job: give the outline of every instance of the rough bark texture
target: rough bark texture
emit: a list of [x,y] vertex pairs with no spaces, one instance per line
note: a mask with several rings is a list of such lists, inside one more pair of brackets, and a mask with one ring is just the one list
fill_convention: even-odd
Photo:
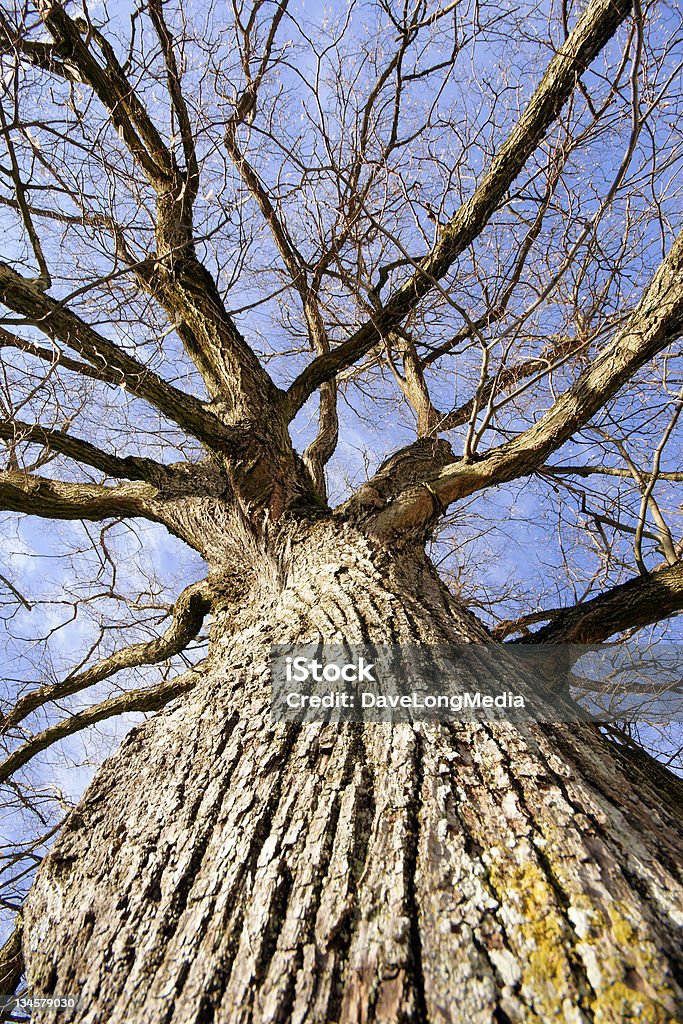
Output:
[[[426,95],[442,65],[411,74],[401,66],[419,31],[456,8],[405,6],[398,40],[383,39],[376,60],[395,53],[371,89],[340,183],[339,222],[296,240],[301,211],[318,223],[304,185],[290,197],[250,165],[246,128],[280,93],[258,91],[277,64],[294,59],[277,33],[287,5],[255,3],[246,21],[234,6],[235,54],[207,69],[206,83],[189,55],[190,84],[200,98],[213,77],[217,101],[196,122],[183,94],[182,69],[194,29],[153,0],[136,11],[127,59],[116,23],[99,27],[58,0],[42,0],[20,17],[0,16],[0,43],[14,61],[82,86],[89,97],[64,123],[78,129],[72,146],[54,152],[85,160],[73,194],[60,182],[46,214],[88,230],[74,252],[88,252],[94,227],[98,257],[75,292],[70,261],[55,290],[27,202],[49,160],[30,149],[24,184],[10,138],[44,115],[32,100],[26,124],[18,112],[35,79],[15,89],[13,122],[4,132],[19,210],[40,276],[0,263],[0,298],[19,334],[0,333],[0,343],[51,366],[45,380],[45,425],[15,417],[33,405],[23,400],[0,423],[12,457],[0,475],[0,508],[66,521],[141,517],[163,524],[205,557],[209,580],[176,607],[176,626],[158,641],[134,646],[16,705],[13,728],[38,700],[62,698],[120,668],[166,658],[194,634],[210,602],[213,617],[211,646],[200,683],[183,678],[115,697],[51,726],[9,756],[6,772],[58,737],[130,707],[157,708],[182,686],[183,695],[132,733],[100,771],[40,871],[26,906],[23,944],[28,983],[35,996],[80,997],[76,1010],[38,1010],[34,1019],[139,1024],[543,1022],[661,1022],[682,1019],[683,957],[675,936],[683,918],[675,792],[649,763],[610,746],[592,725],[515,727],[511,724],[292,726],[271,721],[268,664],[272,644],[298,641],[495,642],[452,598],[423,554],[423,541],[451,503],[487,487],[535,473],[683,330],[683,235],[678,239],[613,337],[527,430],[480,454],[469,433],[461,458],[435,433],[475,419],[480,404],[565,355],[550,338],[538,357],[487,368],[475,396],[442,419],[429,394],[416,324],[432,316],[422,301],[450,288],[449,273],[502,207],[594,59],[634,11],[632,142],[614,184],[572,247],[576,254],[622,187],[640,128],[637,81],[653,58],[641,39],[642,11],[629,0],[590,0],[552,58],[525,108],[424,256],[372,266],[379,232],[373,190],[405,132],[398,108],[410,77]],[[192,207],[215,156],[208,126],[236,89],[223,144],[267,227],[301,311],[301,323],[313,354],[286,392],[277,386],[222,299],[244,279],[252,307],[251,219],[239,220],[245,265],[226,287],[221,237],[243,206],[242,190],[202,208],[195,230]],[[401,358],[400,384],[416,412],[419,440],[401,449],[335,514],[325,504],[325,466],[337,444],[336,379],[371,351]],[[108,416],[123,398],[100,405],[103,449],[70,429],[50,377],[59,370],[80,373],[146,404],[203,446],[204,462],[173,464],[109,451]],[[600,637],[681,609],[680,573],[673,567],[602,595],[546,627],[551,641]],[[159,374],[136,358],[137,345],[117,344],[80,315],[93,308],[100,323],[99,296],[127,301],[115,281],[124,270],[145,301],[123,315],[147,339],[147,297],[169,324],[151,352],[174,330],[205,385],[208,402],[166,380],[179,374],[173,342]],[[559,236],[545,206],[534,221],[499,299],[464,335],[474,340],[523,294],[524,245]],[[139,69],[157,74],[150,27],[164,61],[174,136],[167,138],[145,104]],[[87,469],[62,479],[19,468],[15,448],[30,445]],[[300,458],[287,426],[320,388],[319,433]],[[329,288],[354,302],[372,278],[367,320],[346,336]],[[561,164],[591,133],[573,113],[577,134],[563,141],[545,203],[561,185]],[[68,100],[45,79],[44,94],[61,125]],[[131,208],[154,217],[154,241],[131,220]],[[392,126],[377,161],[382,119],[393,105]],[[667,95],[644,79],[641,98],[660,95],[646,118]],[[132,405],[122,425],[149,430]],[[232,85],[233,57],[245,73],[243,85]],[[612,82],[615,95],[623,93],[625,62]],[[112,258],[112,279],[98,277],[107,252]],[[613,307],[607,294],[587,320]],[[347,107],[363,112],[355,84]],[[32,339],[36,329],[53,342],[47,350]],[[414,245],[386,235],[406,255]],[[383,91],[397,72],[394,101]],[[534,205],[538,170],[529,168]],[[560,235],[574,237],[571,216]],[[43,251],[58,254],[58,235]],[[7,962],[19,965],[16,941]]]
[[[225,601],[216,603],[210,666],[202,685],[132,732],[98,774],[38,876],[25,913],[25,952],[29,982],[35,994],[80,995],[79,1009],[59,1011],[59,1021],[167,1024],[262,1022],[414,1022],[478,1024],[520,1022],[674,1022],[683,1011],[683,955],[676,937],[683,919],[683,888],[675,860],[682,850],[670,804],[644,776],[636,784],[633,767],[590,726],[534,726],[523,731],[509,724],[296,726],[271,723],[267,660],[271,644],[299,639],[453,642],[490,640],[477,622],[451,599],[422,555],[408,546],[398,555],[376,549],[352,526],[322,515],[288,531],[283,523],[270,555],[244,549],[252,584],[248,602],[234,606],[232,576],[225,576]],[[215,560],[211,585],[221,588],[220,563]],[[57,1015],[40,1010],[35,1021],[57,1020]]]

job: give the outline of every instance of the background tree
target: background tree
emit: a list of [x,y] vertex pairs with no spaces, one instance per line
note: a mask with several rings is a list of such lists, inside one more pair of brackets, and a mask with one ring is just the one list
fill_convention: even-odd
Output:
[[[681,1008],[679,783],[624,733],[611,740],[595,727],[490,725],[294,726],[271,722],[267,660],[272,644],[310,641],[586,643],[663,632],[658,625],[683,607],[683,565],[675,521],[682,473],[675,439],[682,401],[679,342],[683,326],[683,240],[680,227],[681,14],[673,4],[593,0],[582,12],[566,4],[352,3],[320,12],[265,0],[223,7],[148,3],[91,7],[42,2],[3,8],[0,194],[7,229],[0,272],[2,387],[0,503],[8,514],[3,577],[9,683],[3,718],[8,808],[29,827],[7,856],[8,908],[15,909],[71,798],[46,784],[44,752],[81,730],[123,714],[155,711],[102,767],[51,849],[3,955],[3,988],[26,976],[36,994],[81,995],[80,1008],[59,1019],[130,1021],[667,1021]],[[675,726],[649,740],[668,761],[677,755]],[[39,550],[57,560],[49,575],[32,579],[30,558]],[[47,541],[23,516],[49,521]]]

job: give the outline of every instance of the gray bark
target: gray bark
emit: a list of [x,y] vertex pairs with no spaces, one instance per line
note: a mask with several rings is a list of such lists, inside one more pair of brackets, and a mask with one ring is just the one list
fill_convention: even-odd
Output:
[[[36,995],[80,996],[76,1011],[38,1012],[34,1019],[135,1024],[236,1024],[240,1022],[480,1024],[516,1022],[673,1022],[683,1011],[683,954],[676,934],[682,922],[681,841],[670,799],[658,787],[657,772],[638,771],[590,725],[517,728],[510,724],[428,725],[284,725],[270,721],[267,662],[271,644],[294,641],[491,642],[479,624],[451,598],[420,551],[376,549],[352,527],[321,516],[280,533],[269,554],[245,548],[251,592],[241,605],[234,604],[234,576],[225,575],[225,601],[216,601],[210,667],[201,685],[136,729],[102,767],[39,873],[25,912],[24,949],[30,986]],[[222,578],[218,558],[210,582],[220,592]]]

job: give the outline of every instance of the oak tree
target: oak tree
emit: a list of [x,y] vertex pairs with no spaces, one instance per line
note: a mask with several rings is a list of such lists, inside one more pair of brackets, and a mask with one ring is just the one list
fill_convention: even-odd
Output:
[[[76,1009],[36,1009],[33,1019],[124,1022],[388,1022],[673,1021],[682,1008],[680,782],[626,733],[591,723],[282,724],[270,716],[269,655],[272,645],[315,642],[588,644],[648,634],[683,608],[676,431],[682,405],[683,239],[680,230],[682,13],[667,0],[522,3],[481,0],[301,4],[278,0],[79,4],[34,0],[3,6],[0,201],[3,210],[0,505],[9,519],[80,525],[62,606],[97,630],[75,634],[66,672],[35,653],[35,672],[9,686],[2,719],[8,799],[40,816],[44,792],[31,788],[30,767],[56,742],[125,712],[147,713],[103,765],[60,830],[45,816],[43,834],[14,852],[22,866],[50,845],[3,955],[2,989],[12,991],[24,971],[32,994],[79,997]],[[205,567],[171,604],[152,577],[125,588],[121,530],[163,562],[162,531]],[[12,574],[0,576],[12,655],[37,614],[30,587]],[[53,628],[45,606],[35,642]]]

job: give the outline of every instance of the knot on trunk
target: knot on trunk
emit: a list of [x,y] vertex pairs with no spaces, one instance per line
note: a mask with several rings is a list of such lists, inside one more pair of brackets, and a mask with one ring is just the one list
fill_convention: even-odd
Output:
[[[437,471],[457,460],[450,443],[443,439],[432,437],[423,437],[394,454],[383,462],[373,477],[363,485],[347,503],[344,509],[352,518],[364,518],[385,508],[408,489],[421,488],[425,493],[425,500],[431,502],[432,510],[429,521],[440,517],[445,510],[432,490],[429,481]],[[399,533],[400,522],[396,526]],[[407,524],[409,533],[411,524]],[[429,529],[429,522],[424,529]]]

